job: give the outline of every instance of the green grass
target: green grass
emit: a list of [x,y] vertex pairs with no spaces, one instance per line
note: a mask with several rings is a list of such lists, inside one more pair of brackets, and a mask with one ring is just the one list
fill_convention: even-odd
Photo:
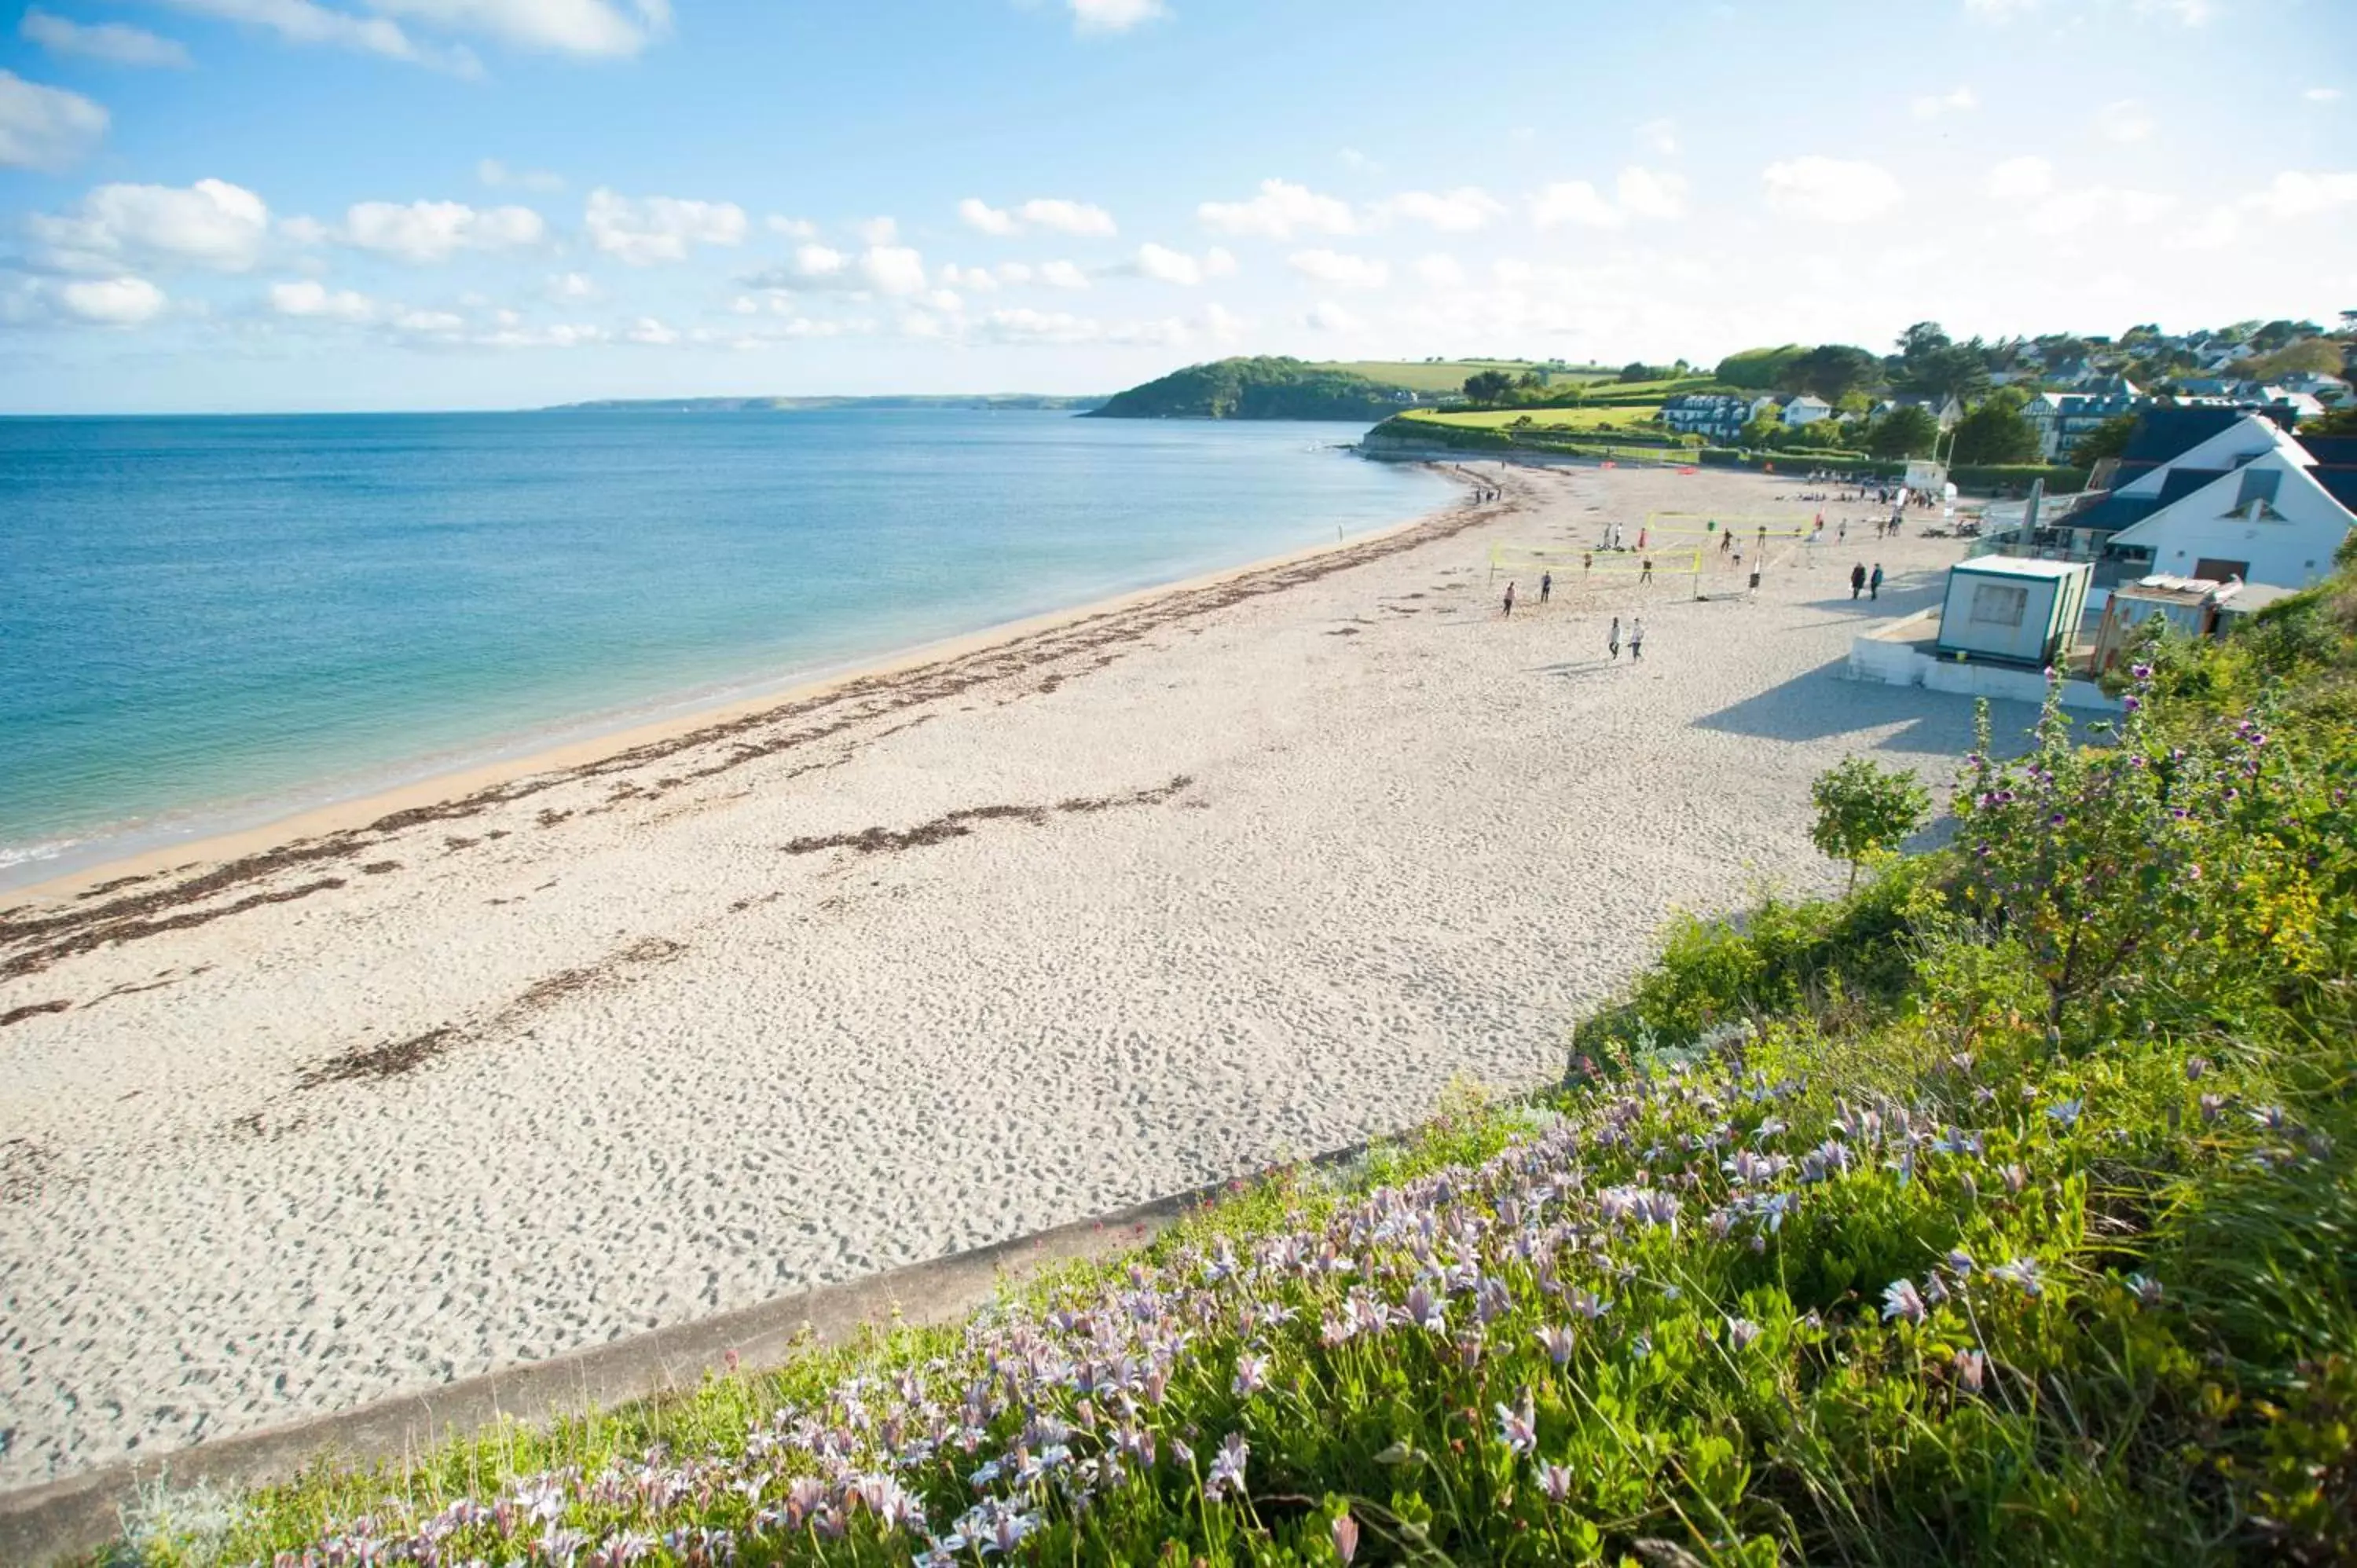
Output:
[[2165,643],[2139,655],[2138,711],[2083,750],[2050,709],[2029,764],[1969,763],[1954,848],[1894,865],[1849,900],[1765,903],[1742,920],[1679,922],[1656,967],[1572,1035],[1563,1087],[1519,1103],[1455,1096],[1429,1125],[1342,1172],[1282,1171],[1197,1214],[1129,1259],[1066,1271],[952,1328],[897,1329],[674,1398],[538,1430],[513,1427],[374,1472],[327,1469],[240,1500],[156,1498],[131,1554],[153,1563],[327,1561],[428,1547],[443,1560],[697,1563],[1336,1564],[1354,1540],[1358,1563],[2122,1563],[2349,1562],[2357,1537],[2357,582],[2278,606],[2225,650]]
[[1645,407],[1520,408],[1447,411],[1417,410],[1405,412],[1404,418],[1466,428],[1501,429],[1519,426],[1518,422],[1527,419],[1532,430],[1562,430],[1587,434],[1609,428],[1622,432],[1654,431],[1659,428],[1648,424],[1658,413],[1658,405]]
[[[1532,361],[1478,360],[1458,360],[1435,362],[1415,361],[1332,361],[1328,368],[1356,373],[1380,382],[1429,393],[1452,393],[1460,392],[1467,378],[1482,371],[1497,370],[1516,375],[1542,367]],[[1575,367],[1553,373],[1552,385],[1591,384],[1614,373],[1600,367]]]

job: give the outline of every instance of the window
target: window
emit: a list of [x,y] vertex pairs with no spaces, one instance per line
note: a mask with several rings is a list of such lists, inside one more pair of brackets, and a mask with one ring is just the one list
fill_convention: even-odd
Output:
[[2249,564],[2244,561],[2233,561],[2213,558],[2201,558],[2196,563],[2192,575],[2195,578],[2222,583],[2232,579],[2247,580]]
[[2027,587],[1993,584],[1975,585],[1968,618],[1969,625],[2018,628],[2023,622],[2027,606]]
[[2282,475],[2280,470],[2273,468],[2262,469],[2253,467],[2244,469],[2240,476],[2240,487],[2234,510],[2243,511],[2255,501],[2264,502],[2272,507],[2276,499]]

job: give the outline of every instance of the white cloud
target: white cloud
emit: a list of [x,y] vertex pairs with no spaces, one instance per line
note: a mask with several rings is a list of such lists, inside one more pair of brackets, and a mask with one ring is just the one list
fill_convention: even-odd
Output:
[[978,267],[964,267],[953,263],[943,264],[939,273],[940,281],[944,287],[958,288],[975,293],[995,292],[1000,285],[1000,277],[989,269]]
[[1091,285],[1088,276],[1077,264],[1068,260],[1057,260],[1041,264],[1038,270],[1038,280],[1046,285],[1069,290],[1088,289]]
[[635,0],[626,7],[602,0],[369,0],[375,9],[417,20],[440,30],[484,33],[521,48],[586,57],[624,57],[634,55],[670,28],[670,0]]
[[910,248],[878,244],[869,248],[859,260],[860,275],[879,294],[896,295],[918,294],[927,287],[926,271],[919,252]]
[[1653,171],[1632,166],[1622,170],[1616,186],[1620,209],[1635,218],[1671,220],[1684,215],[1687,184],[1683,177],[1674,173]]
[[32,233],[48,246],[50,263],[75,271],[113,274],[125,257],[234,272],[246,270],[255,263],[270,227],[266,206],[253,191],[210,177],[187,188],[116,184],[99,187],[87,195],[71,216],[34,215],[27,221]]
[[2158,220],[2176,206],[2176,198],[2165,194],[2106,187],[2091,187],[2079,189],[2063,189],[2050,196],[2029,213],[2027,223],[2036,232],[2059,235],[2098,225],[2107,231],[2120,227],[2147,225]]
[[1226,233],[1286,239],[1297,231],[1340,234],[1355,233],[1357,225],[1348,204],[1278,178],[1264,179],[1256,196],[1245,201],[1231,203],[1205,202],[1198,207],[1198,218],[1211,229]]
[[802,241],[815,240],[819,231],[818,226],[811,220],[781,215],[771,214],[765,219],[765,227],[770,231],[791,238]]
[[1364,320],[1332,301],[1320,301],[1303,317],[1305,324],[1315,329],[1325,332],[1348,333],[1361,330],[1365,325]]
[[566,303],[584,302],[598,298],[601,292],[594,281],[582,273],[569,272],[548,278],[544,292],[552,300]]
[[2108,103],[2094,116],[2095,130],[2106,139],[2122,145],[2136,143],[2147,137],[2155,127],[2155,123],[2140,101],[2127,98]]
[[538,244],[545,235],[545,226],[539,214],[528,209],[513,206],[478,209],[459,202],[418,200],[411,203],[363,202],[349,208],[340,238],[353,247],[421,264],[445,262],[461,250],[492,252]]
[[1626,218],[1586,179],[1549,184],[1535,194],[1530,201],[1531,221],[1542,231],[1568,223],[1600,229],[1619,228]]
[[404,333],[425,336],[454,336],[464,332],[467,324],[463,317],[447,311],[410,310],[395,317],[393,323],[395,328]]
[[1383,166],[1355,147],[1343,147],[1338,155],[1340,161],[1347,167],[1356,172],[1368,173],[1379,173],[1383,171]]
[[2054,170],[2050,161],[2040,156],[2026,155],[2003,161],[1993,166],[1986,177],[1985,188],[1990,197],[2002,200],[2032,199],[2047,195],[2054,187]]
[[54,170],[67,167],[87,155],[104,135],[110,123],[107,110],[91,100],[70,91],[28,81],[0,68],[0,166]]
[[1138,274],[1149,279],[1186,286],[1196,286],[1208,279],[1231,275],[1236,271],[1235,258],[1223,248],[1213,247],[1200,257],[1147,242],[1139,247],[1134,263]]
[[1078,237],[1110,237],[1118,231],[1111,214],[1102,207],[1063,199],[1037,198],[1025,201],[1016,212],[1017,219],[1028,225]]
[[1910,109],[1914,117],[1922,120],[1935,119],[1946,113],[1969,111],[1978,106],[1976,97],[1968,86],[1960,85],[1947,93],[1918,96],[1911,101]]
[[135,276],[126,275],[104,280],[89,280],[68,283],[57,291],[58,304],[65,313],[79,320],[98,325],[126,328],[141,325],[159,315],[167,305],[166,295],[152,283]]
[[1789,215],[1828,222],[1864,222],[1881,217],[1904,202],[1904,191],[1896,178],[1882,167],[1870,162],[1835,159],[1813,155],[1770,164],[1761,173],[1770,207]]
[[1480,229],[1507,210],[1505,205],[1479,187],[1466,186],[1443,192],[1408,191],[1394,197],[1381,205],[1383,212],[1388,216],[1423,223],[1443,232],[1469,232]]
[[1168,14],[1163,0],[1068,0],[1077,30],[1085,33],[1114,33],[1125,31]]
[[2287,170],[2277,174],[2266,190],[2247,199],[2248,204],[2279,219],[2307,218],[2338,206],[2357,202],[2357,172],[2311,173]]
[[1444,253],[1432,253],[1420,258],[1414,263],[1412,271],[1419,281],[1437,287],[1460,287],[1466,281],[1465,270],[1454,256]]
[[2337,102],[2343,96],[2339,89],[2329,87],[2313,87],[2305,91],[2302,95],[2305,100],[2311,102],[2327,103]]
[[1007,209],[993,208],[977,198],[965,198],[957,205],[959,216],[968,226],[985,233],[1001,237],[1012,235],[1018,231],[1013,213]]
[[2213,0],[2136,0],[2136,8],[2140,15],[2171,17],[2188,27],[2204,25],[2217,14]]
[[1676,156],[1679,148],[1676,123],[1670,118],[1655,118],[1638,126],[1635,133],[1640,144],[1657,156],[1667,157]]
[[854,233],[867,246],[890,246],[897,242],[899,233],[897,220],[888,216],[879,216],[858,221],[852,225]]
[[989,235],[1006,237],[1035,228],[1082,237],[1110,237],[1118,231],[1112,215],[1102,207],[1063,199],[1034,198],[1012,209],[994,208],[977,198],[966,198],[958,204],[959,218],[970,227]]
[[270,30],[287,42],[342,48],[470,75],[480,70],[475,57],[463,47],[442,48],[415,42],[397,23],[382,16],[360,16],[317,5],[312,0],[167,0],[180,8]]
[[55,53],[80,56],[124,66],[186,69],[193,63],[183,45],[138,27],[112,22],[86,26],[31,5],[25,13],[18,28],[23,37]]
[[665,347],[676,344],[681,339],[678,331],[654,317],[641,316],[621,333],[623,339],[630,343],[645,346]]
[[497,158],[484,158],[477,165],[477,175],[481,184],[493,188],[512,188],[540,191],[556,191],[564,189],[566,183],[563,177],[549,171],[511,168]]
[[1964,0],[1967,15],[1996,22],[2008,21],[2017,16],[2025,16],[2038,9],[2043,0]]
[[1036,270],[1028,263],[1017,262],[1000,263],[995,274],[1000,281],[1010,285],[1027,285],[1036,280]]
[[313,279],[272,284],[267,295],[271,309],[281,315],[296,317],[328,319],[355,323],[366,322],[373,317],[376,306],[367,296],[350,290],[333,291]]
[[1381,288],[1388,284],[1391,273],[1388,263],[1325,248],[1295,252],[1287,258],[1289,266],[1316,281],[1334,286],[1364,289]]
[[1248,323],[1215,301],[1207,305],[1203,313],[1203,328],[1206,335],[1212,342],[1219,344],[1232,344],[1241,339]]
[[594,247],[631,265],[685,260],[693,245],[733,246],[743,242],[748,229],[747,215],[737,204],[659,197],[631,199],[601,187],[589,197],[584,218]]
[[1095,319],[1060,312],[1042,312],[1024,307],[991,310],[977,324],[983,337],[1000,341],[1063,344],[1087,343],[1102,339],[1104,326]]
[[807,243],[797,248],[792,263],[794,274],[804,279],[820,280],[838,278],[846,274],[852,260],[846,253],[823,244]]

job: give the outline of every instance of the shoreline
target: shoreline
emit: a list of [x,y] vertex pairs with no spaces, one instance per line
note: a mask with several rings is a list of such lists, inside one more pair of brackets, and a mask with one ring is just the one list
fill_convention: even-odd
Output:
[[[1204,592],[1261,572],[1278,571],[1355,547],[1386,542],[1476,506],[1468,493],[1453,501],[1382,528],[884,652],[813,672],[732,682],[765,686],[758,694],[694,703],[656,717],[603,726],[594,718],[583,722],[587,731],[503,757],[437,768],[405,781],[274,814],[244,826],[210,831],[102,858],[34,881],[9,886],[0,871],[0,925],[9,917],[71,904],[110,888],[235,864],[284,846],[366,830],[391,817],[429,810],[545,774],[566,775],[616,757],[763,718],[868,682],[888,682],[934,664],[947,663],[1149,604],[1158,597]],[[1469,490],[1473,483],[1458,463],[1419,458],[1418,465]]]

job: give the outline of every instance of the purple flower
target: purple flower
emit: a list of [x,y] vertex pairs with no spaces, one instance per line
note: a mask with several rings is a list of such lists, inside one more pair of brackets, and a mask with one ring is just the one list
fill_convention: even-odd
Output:
[[1447,1326],[1444,1306],[1425,1285],[1419,1283],[1410,1289],[1404,1309],[1405,1321],[1434,1334],[1446,1333]]
[[2126,1283],[2141,1305],[2149,1308],[2159,1306],[2163,1297],[2163,1288],[2158,1283],[2139,1273],[2129,1274]]
[[1978,1349],[1960,1349],[1955,1353],[1953,1364],[1960,1386],[1967,1391],[1977,1393],[1982,1390],[1986,1369],[1986,1355]]
[[1239,1398],[1248,1398],[1265,1385],[1268,1362],[1266,1358],[1245,1351],[1239,1355],[1232,1389],[1232,1393]]
[[1539,1483],[1542,1490],[1550,1500],[1558,1503],[1564,1502],[1570,1493],[1573,1477],[1569,1466],[1543,1461],[1538,1466]]
[[1924,1321],[1929,1310],[1912,1281],[1902,1278],[1885,1287],[1882,1316],[1886,1321],[1895,1317],[1903,1317],[1911,1324],[1920,1324]]
[[1360,1538],[1360,1527],[1347,1511],[1336,1516],[1329,1525],[1329,1537],[1337,1559],[1346,1567],[1353,1561]]
[[1551,1326],[1535,1331],[1534,1336],[1545,1348],[1554,1366],[1559,1369],[1566,1365],[1575,1349],[1575,1335],[1566,1327]]
[[1244,1490],[1245,1468],[1249,1455],[1249,1444],[1240,1433],[1230,1433],[1222,1441],[1220,1451],[1214,1457],[1203,1485],[1204,1497],[1209,1500],[1221,1500],[1232,1492],[1241,1495]]
[[2043,1282],[2035,1259],[2017,1259],[1996,1266],[1988,1271],[1992,1276],[2017,1285],[2027,1296],[2037,1297],[2041,1294]]
[[1747,1349],[1758,1337],[1761,1331],[1760,1326],[1749,1319],[1729,1317],[1727,1321],[1727,1338],[1731,1348],[1738,1352]]
[[1534,1451],[1536,1440],[1533,1398],[1526,1388],[1523,1392],[1518,1408],[1511,1409],[1501,1402],[1494,1406],[1498,1416],[1501,1439],[1514,1454],[1527,1455]]

